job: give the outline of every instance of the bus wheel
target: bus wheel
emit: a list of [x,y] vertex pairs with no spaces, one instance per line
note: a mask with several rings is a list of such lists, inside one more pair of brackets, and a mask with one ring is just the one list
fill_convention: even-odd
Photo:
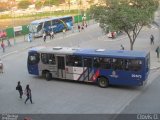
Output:
[[104,77],[100,77],[99,79],[98,77],[98,85],[103,88],[104,88],[108,87],[109,83],[108,84],[108,79]]
[[47,81],[51,80],[52,78],[52,74],[50,72],[46,72],[45,77]]

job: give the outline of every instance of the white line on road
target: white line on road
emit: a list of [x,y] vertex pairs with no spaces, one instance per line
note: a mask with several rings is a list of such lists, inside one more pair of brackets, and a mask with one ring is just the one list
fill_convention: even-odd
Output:
[[11,54],[13,54],[19,52],[17,50],[12,52],[11,52],[4,55],[2,55],[2,58],[7,56]]

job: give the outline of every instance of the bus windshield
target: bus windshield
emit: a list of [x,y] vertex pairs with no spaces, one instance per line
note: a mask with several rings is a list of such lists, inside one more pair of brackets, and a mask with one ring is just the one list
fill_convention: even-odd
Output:
[[39,61],[39,54],[37,53],[31,53],[33,54],[29,54],[28,59],[28,63],[32,65],[37,64]]
[[33,33],[34,31],[35,33],[40,31],[42,28],[42,23],[38,24],[33,24],[29,25],[29,31]]
[[32,32],[37,32],[37,30],[38,24],[32,24],[30,25],[29,26],[29,31]]

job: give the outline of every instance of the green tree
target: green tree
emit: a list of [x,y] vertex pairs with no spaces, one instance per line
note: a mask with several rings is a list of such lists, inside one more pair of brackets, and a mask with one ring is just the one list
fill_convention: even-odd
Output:
[[94,0],[87,0],[87,1],[90,5],[94,3]]
[[24,9],[28,8],[29,4],[30,6],[31,4],[32,3],[27,0],[23,0],[25,1],[20,1],[18,4],[18,8]]
[[44,4],[45,6],[49,6],[54,5],[59,6],[59,4],[65,2],[65,0],[45,0]]
[[68,4],[69,10],[70,11],[71,4],[71,0],[66,0],[64,1]]
[[41,1],[39,1],[35,3],[35,7],[37,10],[41,8],[43,4]]
[[154,19],[154,13],[157,9],[159,5],[159,4],[158,0],[104,0],[102,5],[95,5],[91,7],[90,12],[90,13],[94,16],[95,20],[99,22],[101,27],[105,30],[108,28],[113,31],[123,31],[127,34],[130,41],[130,49],[133,50],[133,46],[138,35],[143,27],[150,24]]

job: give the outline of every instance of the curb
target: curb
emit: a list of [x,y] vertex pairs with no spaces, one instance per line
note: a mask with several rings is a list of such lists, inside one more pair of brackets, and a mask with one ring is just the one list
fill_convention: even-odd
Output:
[[149,69],[152,70],[160,69],[160,67],[154,67],[152,68]]

